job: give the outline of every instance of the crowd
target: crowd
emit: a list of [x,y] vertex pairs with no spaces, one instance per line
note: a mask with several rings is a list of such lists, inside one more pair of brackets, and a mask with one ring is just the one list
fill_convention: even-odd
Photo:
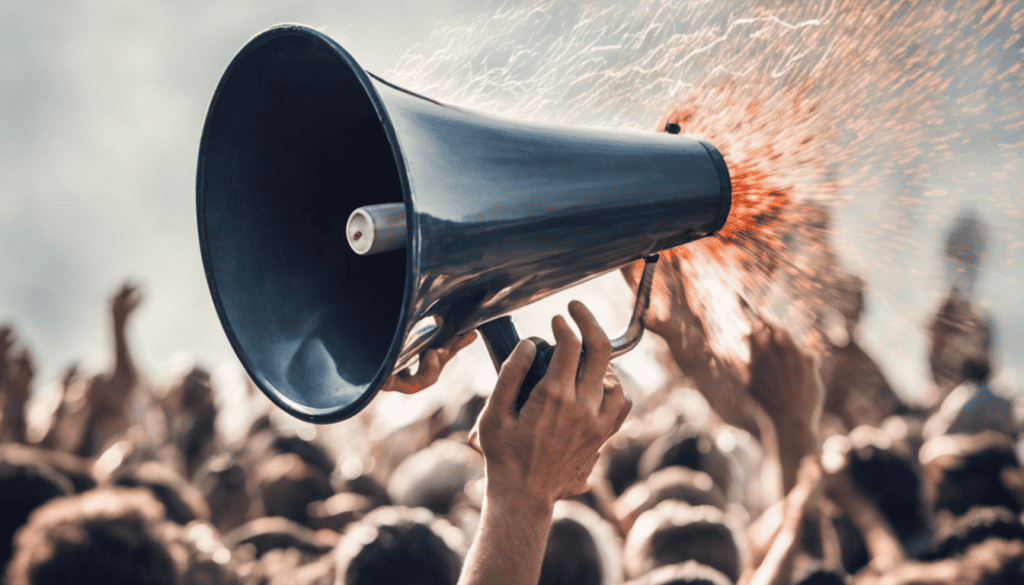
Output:
[[[25,418],[34,376],[32,359],[9,326],[0,330],[0,567],[7,585],[63,583],[202,584],[420,584],[525,583],[584,585],[983,584],[1024,583],[1024,471],[1017,453],[1021,432],[1014,401],[991,388],[993,327],[961,283],[954,282],[929,326],[929,361],[937,398],[933,405],[907,404],[858,342],[857,324],[864,309],[864,283],[852,276],[836,275],[830,316],[822,321],[822,346],[810,352],[777,324],[756,323],[750,335],[750,363],[733,363],[711,355],[704,323],[691,311],[679,272],[658,273],[675,302],[653,304],[645,320],[649,330],[666,341],[677,383],[636,397],[632,406],[599,348],[606,340],[584,306],[570,305],[582,341],[557,317],[555,323],[556,354],[548,376],[518,413],[511,406],[534,347],[524,341],[503,369],[493,394],[446,407],[369,441],[369,453],[345,453],[346,446],[297,435],[266,415],[257,418],[240,441],[228,442],[217,433],[218,402],[209,373],[195,367],[165,392],[155,392],[134,365],[126,331],[141,295],[127,284],[110,300],[114,366],[98,375],[70,367],[61,380],[63,394],[47,431],[30,442]],[[423,372],[396,376],[388,388],[409,393],[431,384],[452,353],[473,340],[463,337],[452,347],[424,358]],[[374,429],[372,408],[351,423]]]

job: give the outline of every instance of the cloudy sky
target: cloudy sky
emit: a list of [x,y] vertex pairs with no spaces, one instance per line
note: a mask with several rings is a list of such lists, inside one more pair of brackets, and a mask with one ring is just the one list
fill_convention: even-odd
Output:
[[220,75],[237,50],[255,33],[280,22],[299,22],[322,29],[348,48],[369,71],[387,71],[411,44],[424,41],[434,26],[475,17],[486,7],[486,0],[374,0],[327,3],[291,0],[260,2],[133,2],[114,0],[63,2],[8,2],[0,25],[0,232],[0,319],[14,323],[26,343],[35,351],[44,382],[68,361],[103,359],[108,334],[104,308],[107,297],[126,276],[143,284],[147,301],[132,326],[142,363],[152,372],[166,372],[166,360],[177,352],[192,352],[211,366],[231,355],[216,320],[203,277],[195,229],[194,188],[197,151],[206,109]]
[[[485,0],[351,0],[344,2],[315,2],[311,0],[135,2],[126,0],[71,0],[63,2],[16,0],[5,3],[0,31],[0,320],[14,323],[23,341],[35,352],[42,384],[54,380],[61,368],[76,359],[102,367],[107,351],[106,299],[126,276],[142,283],[147,300],[131,327],[142,368],[160,381],[194,358],[212,369],[233,357],[215,316],[203,275],[195,227],[194,186],[197,151],[206,109],[220,75],[239,48],[255,33],[280,22],[298,22],[320,29],[335,38],[368,70],[386,75],[400,63],[418,63],[459,38],[451,33],[426,45],[434,28],[469,23],[496,8]],[[1003,324],[1003,365],[1021,371],[1023,357],[1020,249],[1012,241],[1020,232],[1021,220],[991,217],[993,269],[983,277],[982,296]],[[847,257],[873,280],[878,293],[866,327],[867,340],[881,343],[891,340],[886,316],[902,310],[898,294],[886,289],[886,272],[874,265],[870,249],[857,247],[858,228],[840,221],[840,235],[849,246]],[[938,267],[935,245],[943,228],[963,206],[948,200],[931,224],[920,228],[932,241],[911,251],[905,260]],[[986,178],[990,171],[972,158],[950,173],[975,173]],[[923,306],[899,325],[922,325],[928,308]],[[611,320],[623,314],[610,309],[622,289],[602,301]],[[910,385],[920,384],[922,368],[897,379]],[[919,337],[913,349],[896,353],[921,358]],[[913,299],[937,300],[937,289]],[[900,365],[883,355],[883,365],[892,370]],[[649,125],[654,118],[631,121]],[[655,8],[668,2],[646,2]]]

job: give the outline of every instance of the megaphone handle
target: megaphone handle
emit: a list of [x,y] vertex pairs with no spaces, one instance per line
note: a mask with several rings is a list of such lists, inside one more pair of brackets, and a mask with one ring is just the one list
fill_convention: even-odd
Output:
[[[479,328],[497,370],[506,361],[518,343],[520,339],[510,317],[504,316],[477,327]],[[546,372],[554,350],[553,346],[542,340],[537,343],[537,351],[533,362],[523,382],[516,400],[517,413],[527,401],[532,390],[543,377]]]

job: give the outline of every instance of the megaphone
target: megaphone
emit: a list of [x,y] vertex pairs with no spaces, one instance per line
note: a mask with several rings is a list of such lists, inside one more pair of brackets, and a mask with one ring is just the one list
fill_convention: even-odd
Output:
[[[318,30],[285,24],[256,35],[235,57],[219,82],[207,115],[201,141],[197,177],[197,220],[204,268],[218,316],[235,352],[255,383],[276,404],[297,418],[322,424],[348,418],[364,408],[391,373],[415,361],[422,351],[480,327],[499,363],[516,338],[506,315],[546,296],[639,259],[712,234],[724,226],[731,204],[730,174],[720,153],[706,141],[677,135],[574,128],[527,123],[447,105],[396,86],[363,70],[342,47]],[[636,342],[645,296],[640,293],[629,332],[616,346],[618,352]]]

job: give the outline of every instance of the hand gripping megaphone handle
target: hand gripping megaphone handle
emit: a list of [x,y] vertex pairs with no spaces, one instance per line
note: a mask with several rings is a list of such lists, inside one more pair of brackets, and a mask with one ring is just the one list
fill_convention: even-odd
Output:
[[[638,285],[636,302],[630,321],[622,335],[612,340],[612,357],[616,357],[633,348],[639,341],[644,330],[642,317],[649,304],[651,287],[654,273],[659,255],[645,256],[645,266]],[[520,339],[510,317],[503,316],[478,327],[493,359],[496,369],[500,370],[501,365],[510,356]],[[516,413],[526,403],[532,390],[545,375],[555,348],[545,341],[540,340],[536,343],[537,350],[534,360],[523,382],[516,400]]]
[[[520,340],[519,336],[509,316],[504,316],[482,325],[478,328],[482,335],[497,369],[506,361]],[[516,400],[515,409],[517,413],[526,402],[537,383],[542,379],[548,368],[554,349],[550,344],[542,340],[536,341],[537,351],[532,364],[525,377]]]

